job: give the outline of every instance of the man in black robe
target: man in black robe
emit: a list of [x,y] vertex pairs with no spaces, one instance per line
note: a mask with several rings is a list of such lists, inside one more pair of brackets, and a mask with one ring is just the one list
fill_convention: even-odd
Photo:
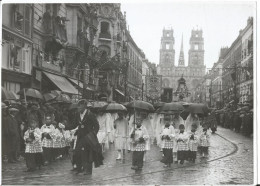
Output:
[[97,138],[97,134],[99,130],[99,125],[95,115],[92,113],[90,111],[87,107],[88,103],[87,100],[81,100],[78,104],[78,113],[76,116],[75,122],[74,126],[66,127],[70,129],[78,127],[78,129],[75,134],[77,135],[77,138],[75,150],[75,160],[77,168],[77,174],[82,173],[89,175],[87,174],[92,174],[93,161],[95,165],[95,167],[98,167],[103,164],[103,161],[102,150]]

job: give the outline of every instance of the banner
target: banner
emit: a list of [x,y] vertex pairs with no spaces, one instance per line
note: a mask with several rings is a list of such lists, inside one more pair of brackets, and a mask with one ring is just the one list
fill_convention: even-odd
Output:
[[154,100],[160,99],[162,87],[162,76],[160,75],[154,75],[150,76],[146,76],[146,93],[147,97],[148,97]]

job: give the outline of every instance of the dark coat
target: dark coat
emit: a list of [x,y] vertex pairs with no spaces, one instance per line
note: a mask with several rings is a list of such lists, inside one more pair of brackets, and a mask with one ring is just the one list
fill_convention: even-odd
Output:
[[8,115],[5,121],[6,123],[7,131],[6,129],[7,145],[8,152],[15,151],[20,148],[19,147],[20,139],[19,128],[18,124],[16,120],[13,116],[9,115]]
[[83,149],[81,148],[87,149],[87,150],[92,152],[93,154],[90,159],[85,161],[93,162],[94,161],[96,167],[103,164],[102,160],[103,162],[102,150],[97,138],[97,134],[99,130],[99,124],[97,120],[95,115],[89,111],[85,114],[85,115],[82,121],[81,120],[79,112],[76,117],[76,123],[78,127],[78,129],[76,133],[77,135],[76,151],[79,151]]

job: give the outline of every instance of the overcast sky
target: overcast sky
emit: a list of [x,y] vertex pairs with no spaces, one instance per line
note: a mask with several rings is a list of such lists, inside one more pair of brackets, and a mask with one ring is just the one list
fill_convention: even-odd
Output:
[[185,64],[187,67],[188,61],[189,40],[191,35],[191,30],[198,28],[203,30],[205,57],[204,62],[207,68],[211,68],[214,62],[218,61],[219,51],[222,46],[230,46],[237,37],[240,29],[242,29],[246,26],[248,17],[255,15],[255,4],[252,2],[205,2],[188,2],[140,3],[122,3],[121,8],[122,12],[126,11],[127,24],[129,25],[131,35],[137,44],[144,52],[149,61],[159,64],[159,56],[160,42],[163,28],[172,27],[174,31],[175,43],[175,66],[178,62],[181,43],[181,36],[183,33]]

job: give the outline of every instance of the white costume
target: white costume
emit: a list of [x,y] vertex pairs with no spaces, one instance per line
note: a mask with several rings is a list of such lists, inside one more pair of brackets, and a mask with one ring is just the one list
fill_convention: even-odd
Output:
[[155,133],[157,144],[160,148],[161,140],[160,135],[164,126],[164,123],[162,122],[161,121],[163,117],[163,115],[159,114],[155,114],[154,120],[156,128],[155,126]]
[[105,144],[105,146],[108,150],[109,146],[108,135],[111,131],[111,127],[110,129],[108,121],[110,120],[107,120],[106,114],[102,114],[104,115],[99,115],[98,114],[97,119],[99,123],[99,130],[97,134],[97,136],[99,143],[101,143]]
[[153,142],[154,138],[153,134],[154,132],[154,130],[151,123],[149,118],[147,118],[142,121],[142,126],[143,126],[145,127],[147,131],[149,136],[149,140],[146,140],[146,150],[150,150],[150,146]]
[[190,132],[192,128],[192,125],[193,123],[197,125],[197,130],[199,133],[200,126],[200,122],[198,117],[192,117],[190,113],[185,122],[185,131]]
[[128,143],[129,132],[128,125],[128,121],[124,118],[120,120],[119,117],[116,121],[115,119],[115,128],[116,126],[115,133],[115,148],[118,150],[127,149],[129,148]]

